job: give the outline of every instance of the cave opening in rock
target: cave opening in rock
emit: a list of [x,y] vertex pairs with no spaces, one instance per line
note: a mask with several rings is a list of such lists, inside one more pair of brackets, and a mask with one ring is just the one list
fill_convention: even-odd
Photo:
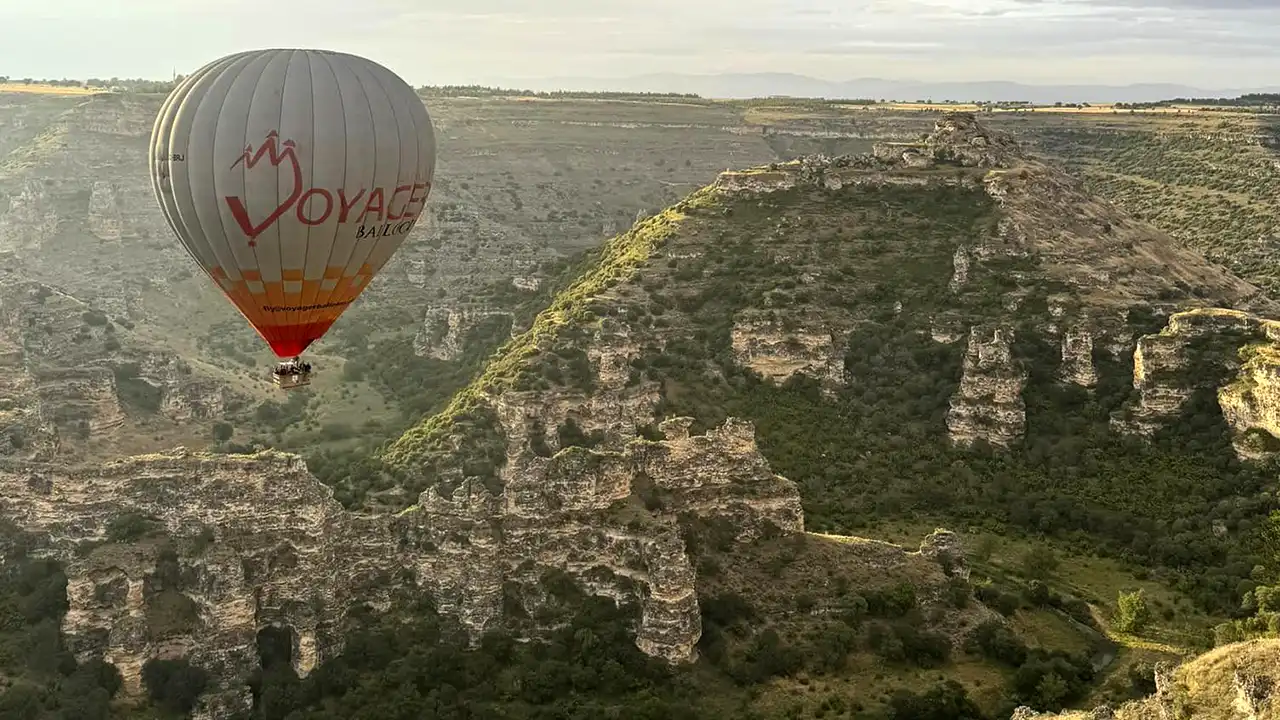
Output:
[[259,631],[257,637],[257,646],[260,665],[263,671],[269,671],[281,665],[291,667],[294,642],[292,629],[286,626],[268,626]]

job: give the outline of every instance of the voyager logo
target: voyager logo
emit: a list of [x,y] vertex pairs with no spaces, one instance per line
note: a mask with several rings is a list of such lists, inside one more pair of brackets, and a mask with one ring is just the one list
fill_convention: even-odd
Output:
[[[249,246],[256,247],[256,238],[292,210],[300,223],[309,226],[322,225],[336,213],[339,225],[347,223],[358,206],[364,201],[353,221],[359,223],[355,238],[362,239],[402,235],[412,229],[430,191],[431,182],[398,185],[388,193],[385,187],[362,188],[348,199],[345,189],[304,188],[302,170],[292,139],[277,144],[280,135],[274,130],[267,134],[263,144],[256,149],[249,144],[229,169],[234,169],[243,162],[246,169],[252,169],[265,157],[271,166],[277,168],[287,161],[293,176],[293,190],[273,211],[258,223],[254,224],[242,199],[237,196],[224,196],[225,201],[235,220],[249,240]],[[375,222],[366,224],[371,214]]]

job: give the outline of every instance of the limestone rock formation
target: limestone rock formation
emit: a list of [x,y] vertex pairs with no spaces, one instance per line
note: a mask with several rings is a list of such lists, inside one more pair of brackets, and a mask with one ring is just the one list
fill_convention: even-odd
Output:
[[414,288],[427,301],[421,325],[414,338],[414,350],[419,356],[442,360],[456,360],[469,332],[490,320],[512,317],[512,303],[486,301],[481,297],[501,283],[518,298],[526,297],[540,285],[542,264],[556,259],[556,253],[521,229],[486,216],[473,207],[450,198],[434,196],[428,207],[421,240],[399,251],[370,288],[375,298],[387,293],[405,294],[406,286]]
[[1273,344],[1243,348],[1244,361],[1234,381],[1218,390],[1218,401],[1226,420],[1236,431],[1235,447],[1241,456],[1255,459],[1276,451],[1280,434],[1280,350]]
[[1010,328],[997,327],[975,327],[971,329],[964,359],[963,374],[959,388],[952,399],[947,421],[952,441],[961,444],[970,444],[980,439],[996,446],[1008,446],[1020,439],[1025,427],[1025,405],[1021,393],[1027,377],[1026,371],[1013,356],[1010,345],[1013,339],[1013,332]]
[[221,418],[234,396],[223,382],[195,370],[187,362],[140,339],[93,306],[42,284],[25,282],[17,271],[0,276],[0,405],[0,455],[43,460],[72,460],[92,455],[118,456],[124,449],[120,439],[133,434],[152,435],[135,431],[153,419],[169,420],[171,427]]
[[951,531],[939,528],[933,532],[922,541],[919,550],[921,555],[949,569],[952,575],[966,579],[970,577],[970,572],[959,535]]
[[915,169],[906,162],[885,161],[869,156],[846,156],[830,157],[817,155],[755,169],[723,172],[717,176],[715,187],[725,193],[754,195],[788,191],[796,188],[809,187],[831,190],[850,189],[865,186],[888,185],[922,187],[933,185],[951,185],[970,186],[977,183],[970,175],[917,175],[891,172],[896,169]]
[[[700,626],[691,564],[684,550],[677,513],[731,519],[744,542],[759,536],[766,524],[784,533],[803,532],[803,518],[795,485],[773,474],[755,446],[752,424],[732,420],[704,435],[689,435],[689,419],[669,419],[659,427],[665,438],[657,442],[636,437],[640,426],[652,421],[659,394],[652,383],[632,384],[629,362],[639,354],[634,331],[626,323],[610,320],[596,329],[584,358],[591,376],[590,393],[578,386],[519,391],[481,397],[472,417],[490,413],[496,424],[488,441],[506,458],[495,476],[468,475],[451,461],[439,467],[438,481],[421,493],[416,506],[433,520],[422,527],[413,543],[445,551],[417,561],[421,580],[443,606],[478,632],[499,620],[503,577],[533,591],[539,581],[534,571],[514,572],[520,566],[568,568],[576,576],[606,570],[588,581],[595,591],[617,597],[625,595],[624,584],[646,585],[636,643],[648,653],[674,661],[692,660]],[[473,538],[462,546],[451,539],[460,535]],[[610,574],[627,580],[622,585],[608,579]],[[410,472],[428,471],[419,465]]]
[[848,325],[833,323],[832,319],[813,318],[807,323],[803,317],[794,317],[788,312],[785,320],[780,320],[775,312],[750,311],[742,314],[733,327],[731,337],[734,356],[740,364],[757,372],[764,377],[779,383],[799,373],[835,387],[843,384],[843,347]]
[[7,209],[0,213],[0,252],[25,251],[39,248],[58,232],[60,219],[43,183],[33,180],[27,181],[17,193],[9,196]]
[[156,204],[147,171],[147,139],[162,97],[103,94],[65,100],[56,114],[46,119],[42,132],[21,145],[10,155],[0,176],[0,250],[15,250],[14,263],[22,267],[27,279],[41,282],[83,299],[119,317],[146,318],[138,306],[139,297],[148,287],[190,272],[191,260],[176,242]]
[[121,239],[123,231],[123,218],[119,208],[115,187],[110,181],[94,180],[90,196],[87,220],[89,231],[99,239],[117,241]]
[[[297,669],[304,674],[316,662],[341,648],[330,621],[342,617],[352,602],[376,601],[380,584],[374,578],[395,553],[389,533],[347,516],[298,459],[274,454],[251,457],[192,455],[180,450],[167,455],[142,457],[76,470],[37,465],[9,465],[0,470],[0,512],[25,530],[48,537],[49,550],[67,564],[69,609],[62,628],[79,657],[102,657],[120,668],[127,691],[139,692],[141,666],[152,657],[183,655],[224,681],[206,700],[213,717],[227,717],[220,709],[246,708],[248,689],[225,684],[256,661],[254,646],[259,629],[277,623],[293,629]],[[167,539],[101,543],[125,521],[140,522],[151,517]]]
[[921,142],[893,142],[875,143],[871,154],[878,159],[917,169],[927,169],[940,162],[953,162],[969,167],[1003,167],[1022,154],[1016,142],[1005,133],[993,132],[978,122],[973,113],[955,112],[946,114],[935,123],[934,130]]
[[1060,342],[1061,360],[1061,380],[1086,388],[1094,387],[1098,381],[1098,374],[1094,359],[1095,336],[1099,331],[1084,322],[1067,327],[1062,333]]
[[[210,456],[177,452],[73,469],[30,461],[47,456],[22,450],[41,435],[42,386],[52,377],[75,391],[77,416],[91,436],[127,421],[137,397],[156,402],[160,415],[185,422],[216,416],[230,398],[177,358],[126,347],[107,352],[107,332],[90,307],[63,293],[35,303],[0,303],[0,361],[25,368],[0,387],[0,421],[24,427],[25,436],[0,435],[21,461],[0,464],[0,515],[45,538],[48,552],[67,564],[71,608],[63,627],[80,657],[102,655],[122,669],[129,692],[138,692],[141,667],[150,658],[184,656],[215,674],[200,716],[220,720],[248,707],[243,679],[254,666],[256,635],[270,626],[290,629],[299,674],[341,651],[343,618],[358,604],[386,610],[395,589],[425,594],[476,634],[501,624],[507,601],[535,610],[547,600],[541,579],[551,569],[566,572],[591,593],[637,604],[636,646],[672,663],[693,661],[702,628],[690,538],[697,521],[715,521],[730,528],[735,548],[769,537],[804,538],[804,518],[796,484],[775,474],[758,447],[750,421],[718,418],[694,431],[695,419],[663,411],[667,379],[641,373],[644,363],[677,355],[678,345],[703,329],[670,307],[714,297],[717,287],[699,287],[663,307],[627,302],[657,297],[636,276],[702,258],[707,238],[681,242],[663,231],[683,220],[700,198],[694,196],[636,229],[635,244],[610,246],[618,263],[574,286],[582,307],[554,307],[441,414],[407,433],[384,456],[403,484],[374,498],[382,514],[346,512],[295,457],[269,452],[251,456]],[[946,419],[952,441],[1011,446],[1024,434],[1027,368],[1012,346],[1024,328],[1012,320],[1038,297],[1027,289],[1046,277],[1074,301],[1046,314],[1044,332],[1061,351],[1063,380],[1086,387],[1096,382],[1095,347],[1131,349],[1127,335],[1096,318],[1115,318],[1183,283],[1224,304],[1247,303],[1254,290],[1167,248],[1165,239],[1085,197],[1077,182],[1020,155],[1014,142],[980,127],[971,114],[949,114],[925,142],[879,149],[873,156],[810,157],[757,170],[721,173],[711,191],[763,208],[761,194],[803,189],[810,195],[888,185],[982,191],[999,203],[1003,217],[992,237],[956,237],[939,258],[938,294],[959,295],[986,281],[993,262],[1024,258],[1040,264],[1012,265],[984,315],[945,308],[918,329],[944,343],[966,338],[961,376]],[[477,324],[505,319],[500,311],[456,299],[497,278],[504,291],[537,289],[537,263],[553,254],[530,239],[527,253],[510,251],[528,238],[457,203],[436,203],[427,239],[387,270],[442,298],[431,306],[415,346],[420,355],[454,360]],[[707,384],[752,381],[727,369],[735,362],[779,383],[800,374],[840,386],[847,339],[859,322],[849,310],[805,314],[762,295],[727,313],[709,344],[720,341],[714,363],[681,356]],[[1164,422],[1182,401],[1159,406],[1159,387],[1185,398],[1172,377],[1191,358],[1189,339],[1255,328],[1259,322],[1201,311],[1172,319],[1169,333],[1141,341],[1134,355],[1142,423]],[[886,575],[910,566],[929,600],[941,597],[946,574],[968,576],[957,535],[939,529],[912,554],[890,544],[822,538],[830,557],[854,557]],[[1253,368],[1245,379],[1256,384],[1231,405],[1236,425],[1271,427],[1271,394],[1257,391],[1268,371]],[[29,323],[100,344],[96,363],[25,327]],[[124,136],[108,105],[85,121],[94,132]],[[941,624],[957,631],[994,615],[976,604]],[[803,236],[804,228],[769,219],[767,238],[781,241]],[[807,267],[793,279],[808,289],[829,282],[826,267]],[[112,187],[124,217],[138,187]],[[891,294],[883,305],[901,318],[909,309]],[[109,204],[88,199],[103,229]],[[790,262],[783,252],[767,250],[776,265]],[[387,279],[371,293],[393,293]],[[146,533],[149,516],[162,532]]]
[[196,419],[214,419],[222,416],[232,395],[225,385],[213,379],[196,374],[189,363],[174,355],[163,353],[148,353],[140,364],[140,379],[158,389],[161,395],[160,403],[161,413],[173,421],[186,421]]
[[1196,391],[1214,392],[1226,423],[1234,430],[1237,450],[1242,457],[1258,457],[1280,449],[1280,397],[1274,385],[1280,372],[1280,323],[1247,313],[1221,309],[1201,309],[1173,314],[1163,331],[1139,338],[1133,355],[1134,387],[1138,394],[1137,402],[1111,421],[1121,431],[1149,435],[1177,417],[1187,399]]
[[466,307],[451,305],[435,305],[426,310],[423,322],[415,337],[414,350],[417,355],[445,361],[457,360],[461,357],[468,334],[482,323],[496,318],[514,320],[513,312],[503,310],[479,307]]
[[1176,381],[1171,377],[1186,364],[1182,354],[1184,346],[1180,339],[1167,335],[1148,335],[1139,339],[1133,355],[1134,387],[1141,395],[1126,424],[1129,429],[1143,435],[1149,435],[1176,417],[1192,389],[1188,384]]
[[[28,463],[0,464],[0,515],[46,540],[49,552],[67,564],[69,608],[63,628],[78,657],[103,657],[121,669],[128,692],[139,693],[141,668],[148,659],[182,656],[211,672],[217,684],[203,700],[201,717],[219,719],[248,708],[248,688],[238,684],[255,665],[257,634],[267,627],[287,627],[293,636],[295,668],[301,675],[341,650],[342,617],[358,603],[385,607],[400,568],[412,568],[412,582],[436,597],[440,607],[479,633],[500,622],[505,585],[516,582],[530,605],[538,603],[540,573],[549,567],[566,569],[594,592],[641,604],[636,643],[644,652],[675,662],[691,661],[701,629],[695,583],[676,512],[729,519],[745,543],[764,532],[803,533],[803,517],[795,484],[774,475],[755,447],[752,424],[733,420],[705,435],[690,435],[687,419],[664,423],[665,441],[634,440],[616,452],[570,447],[521,467],[528,479],[511,478],[505,503],[495,508],[484,490],[464,483],[449,499],[429,490],[416,510],[393,517],[345,512],[296,457],[270,452],[254,456],[193,455],[183,450],[76,469]],[[636,512],[637,491],[665,499],[654,513]],[[160,534],[122,537],[123,530],[150,517]]]
[[958,112],[946,114],[935,123],[934,132],[930,134],[925,143],[926,152],[935,160],[954,160],[965,166],[974,167],[1003,167],[1023,155],[1018,145],[1008,134],[992,131],[979,123],[974,113]]
[[950,291],[955,292],[964,287],[968,281],[968,276],[970,264],[970,260],[968,249],[962,246],[957,248],[953,256],[953,273],[948,285]]

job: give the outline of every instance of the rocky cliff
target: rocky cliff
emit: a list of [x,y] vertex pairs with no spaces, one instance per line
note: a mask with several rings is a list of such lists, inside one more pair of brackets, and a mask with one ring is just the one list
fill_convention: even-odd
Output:
[[443,305],[433,305],[426,310],[422,325],[414,339],[415,352],[420,356],[447,361],[456,360],[461,357],[469,334],[480,328],[483,323],[495,321],[509,325],[514,322],[514,315],[511,311],[489,306],[464,306],[461,302]]
[[[993,231],[962,239],[954,249],[947,293],[959,303],[974,290],[969,276],[1003,274],[995,301],[1002,305],[995,324],[960,307],[938,309],[931,332],[937,342],[952,343],[966,337],[963,375],[947,421],[954,441],[967,445],[978,439],[1004,447],[1020,439],[1026,422],[1021,394],[1026,372],[1011,349],[1021,334],[1047,338],[1059,347],[1060,378],[1086,389],[1097,384],[1097,356],[1128,363],[1142,329],[1134,324],[1135,313],[1162,314],[1181,308],[1222,306],[1272,315],[1278,309],[1256,288],[1179,246],[1166,235],[1125,215],[1112,205],[1087,195],[1080,182],[1060,169],[1029,157],[1010,136],[989,129],[969,114],[953,113],[938,121],[933,132],[920,142],[878,143],[871,155],[833,158],[813,157],[753,170],[722,173],[715,186],[728,195],[758,197],[810,188],[836,191],[887,185],[925,188],[942,186],[981,187],[997,206]],[[1144,397],[1135,417],[1171,419],[1180,406],[1162,387],[1145,380],[1144,359],[1179,342],[1147,336],[1136,346],[1135,385]],[[840,348],[840,331],[826,342],[791,336],[793,369],[775,359],[755,363],[764,375],[789,374],[813,366],[812,348]],[[776,347],[787,341],[774,333],[755,341],[740,332],[733,341],[742,354],[755,343]],[[1145,433],[1156,427],[1139,418],[1133,427]],[[838,350],[819,350],[829,361],[840,354]],[[789,232],[784,219],[775,234]]]
[[[78,468],[14,461],[0,475],[0,514],[35,534],[68,566],[71,607],[63,627],[82,656],[102,654],[120,667],[135,692],[142,663],[154,657],[184,656],[214,671],[216,682],[200,713],[218,719],[245,708],[257,634],[270,626],[290,627],[300,674],[341,650],[343,618],[360,603],[384,610],[395,589],[426,593],[476,634],[501,624],[512,602],[532,612],[545,600],[545,571],[564,570],[593,593],[637,602],[636,646],[671,663],[692,661],[701,632],[699,556],[718,551],[749,563],[749,550],[783,538],[804,544],[807,564],[832,569],[860,568],[867,590],[904,583],[914,586],[954,640],[991,613],[976,603],[963,611],[942,601],[957,564],[953,536],[939,532],[915,553],[884,543],[806,534],[799,487],[775,473],[749,415],[759,414],[778,437],[783,388],[819,398],[869,398],[913,407],[944,398],[936,426],[957,444],[1015,445],[1028,425],[1025,387],[1045,363],[1056,382],[1089,392],[1102,365],[1131,355],[1134,337],[1151,331],[1135,316],[1200,305],[1254,305],[1255,289],[1173,247],[1167,238],[1088,198],[1067,175],[1023,156],[1013,141],[987,130],[968,114],[945,116],[926,140],[857,157],[816,157],[720,176],[716,182],[609,242],[600,259],[501,351],[445,411],[407,432],[380,457],[395,486],[370,493],[366,512],[345,512],[295,458],[270,452],[254,456],[162,455]],[[196,396],[158,402],[174,418],[198,417],[227,402],[205,394],[178,363],[150,355],[110,375],[155,402],[155,388],[189,388]],[[108,427],[127,408],[89,381],[81,399],[97,427]],[[1167,349],[1143,351],[1133,375],[1140,391],[1165,376],[1147,370],[1157,355],[1194,370],[1185,358],[1220,357]],[[1270,411],[1256,391],[1230,405],[1239,423],[1266,424]],[[419,351],[438,354],[465,327],[440,306],[449,329],[433,328]],[[9,358],[53,347],[25,335],[1,347]],[[868,371],[902,369],[893,387],[860,386]],[[1248,373],[1241,382],[1259,382],[1261,350],[1226,369]],[[944,371],[918,388],[913,370],[933,362]],[[769,594],[759,580],[737,566],[739,588]],[[1172,334],[1211,325],[1174,317]],[[855,463],[824,463],[823,473],[861,471]],[[866,418],[830,414],[832,425]],[[94,320],[85,334],[105,344]],[[822,492],[825,475],[807,487]]]
[[139,441],[148,434],[177,439],[208,428],[208,423],[220,418],[237,397],[220,380],[193,369],[188,362],[159,348],[92,305],[42,284],[25,281],[18,270],[11,268],[0,274],[0,365],[5,375],[0,384],[0,454],[46,461],[118,456],[122,451],[137,450]]
[[[258,632],[275,626],[291,632],[295,670],[302,675],[342,650],[343,617],[358,604],[384,609],[394,591],[408,587],[430,593],[442,608],[479,633],[500,623],[503,603],[515,600],[534,612],[542,599],[541,574],[549,569],[566,570],[592,592],[641,603],[635,641],[643,651],[673,662],[690,662],[701,630],[695,574],[684,542],[689,522],[722,520],[735,529],[736,543],[803,533],[803,518],[795,485],[773,474],[756,448],[751,424],[732,420],[706,434],[690,435],[688,418],[672,418],[661,425],[662,440],[634,439],[609,451],[570,446],[548,455],[529,454],[510,474],[504,499],[464,481],[447,499],[432,488],[413,509],[395,516],[346,513],[296,457],[270,452],[254,456],[196,455],[183,450],[81,468],[25,463],[0,465],[0,514],[20,528],[43,538],[44,551],[65,563],[70,607],[62,628],[79,658],[103,657],[121,670],[127,692],[140,693],[141,668],[149,659],[183,657],[211,672],[216,683],[203,699],[198,718],[226,718],[249,707],[249,690],[241,683],[255,665]],[[964,564],[959,548],[942,532],[913,554],[883,543],[875,552],[886,583],[903,573],[943,585],[942,562],[951,568]],[[863,550],[835,539],[825,541],[835,562],[859,564]],[[529,408],[506,404],[503,411],[514,423],[526,419]]]
[[[353,602],[375,602],[389,588],[380,573],[392,573],[396,553],[387,518],[374,521],[346,515],[297,458],[273,454],[251,457],[191,455],[180,450],[164,456],[146,456],[80,469],[31,464],[7,465],[0,472],[4,516],[24,530],[45,537],[48,550],[67,564],[69,609],[62,627],[73,650],[81,657],[102,657],[119,667],[128,691],[139,693],[141,666],[151,658],[187,657],[221,679],[239,678],[254,663],[257,631],[274,624],[293,631],[295,667],[303,674],[342,643],[337,623]],[[205,716],[218,718],[245,704],[246,689],[224,684],[207,699]]]
[[140,304],[138,283],[170,279],[188,267],[190,260],[172,239],[172,234],[156,207],[146,170],[146,148],[151,125],[162,99],[105,94],[64,100],[65,110],[48,119],[40,134],[12,152],[0,174],[0,197],[9,196],[8,213],[0,212],[0,249],[10,248],[30,279],[42,281],[83,298],[119,316],[143,321],[149,315]]
[[[3,513],[29,532],[44,536],[50,551],[68,564],[70,608],[63,627],[81,656],[102,655],[122,669],[128,689],[138,691],[141,666],[150,658],[184,656],[213,671],[216,681],[200,713],[218,719],[247,706],[248,689],[238,683],[252,666],[257,632],[275,625],[292,629],[295,668],[302,674],[340,650],[344,615],[358,603],[383,607],[395,587],[415,587],[477,634],[503,622],[503,607],[514,601],[533,612],[545,598],[540,579],[548,569],[566,570],[591,592],[639,602],[636,646],[671,663],[692,661],[701,631],[698,578],[688,544],[708,527],[731,527],[727,548],[804,535],[804,517],[796,484],[774,474],[758,449],[753,424],[729,416],[709,424],[668,411],[670,387],[650,372],[658,347],[673,350],[690,331],[689,319],[634,309],[649,290],[633,280],[647,262],[678,271],[703,240],[677,234],[687,215],[712,207],[714,188],[646,222],[607,248],[605,260],[537,319],[446,412],[405,435],[385,456],[401,484],[375,497],[376,513],[346,513],[295,458],[271,453],[248,457],[168,454],[73,470],[34,464],[11,465],[3,476]],[[775,313],[784,304],[763,299],[728,315],[726,350],[746,365],[765,368],[774,383],[805,374],[833,386],[843,383],[842,342],[856,320],[854,315]],[[942,607],[947,574],[963,563],[944,532],[913,554],[891,545],[815,537],[811,550],[828,567],[875,565],[880,570],[865,589],[907,581],[920,589],[942,624],[960,631],[987,617],[979,604],[963,612]],[[775,225],[780,262],[787,262],[796,225]],[[183,373],[149,361],[138,369],[172,383]],[[833,184],[845,193],[868,179],[856,170]],[[808,285],[826,286],[826,273],[814,267]],[[136,532],[153,517],[157,533]]]
[[963,444],[970,444],[979,439],[998,446],[1006,447],[1020,439],[1025,428],[1025,403],[1021,395],[1027,374],[1012,354],[1011,345],[1013,331],[1009,328],[976,326],[971,329],[965,351],[963,372],[958,391],[953,397],[947,420],[952,441]]
[[1134,400],[1112,419],[1113,425],[1121,431],[1149,436],[1178,416],[1196,392],[1210,393],[1235,437],[1235,448],[1242,458],[1262,458],[1280,449],[1280,391],[1275,384],[1280,371],[1280,323],[1239,310],[1203,309],[1174,313],[1160,332],[1138,338],[1133,354],[1133,374]]

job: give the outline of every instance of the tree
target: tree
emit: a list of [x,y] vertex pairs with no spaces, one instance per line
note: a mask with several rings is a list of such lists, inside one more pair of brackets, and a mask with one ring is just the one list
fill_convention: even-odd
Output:
[[1276,579],[1280,581],[1280,511],[1272,511],[1262,531],[1263,549],[1265,560]]
[[1150,620],[1151,615],[1143,589],[1131,593],[1120,592],[1118,599],[1118,612],[1114,627],[1121,632],[1132,633],[1141,632]]
[[906,690],[897,690],[890,700],[890,719],[895,720],[984,720],[985,714],[968,696],[964,687],[954,680],[948,680],[931,689],[922,695],[917,695]]
[[176,660],[152,659],[142,667],[142,681],[149,695],[156,704],[175,713],[185,714],[190,712],[196,701],[208,684],[208,674],[202,669],[191,665],[186,658]]
[[1043,581],[1048,579],[1059,566],[1059,560],[1051,549],[1037,545],[1026,552],[1022,558],[1022,568],[1026,576],[1030,578]]
[[996,546],[996,542],[994,536],[984,533],[979,538],[973,547],[972,554],[975,560],[985,563],[989,561],[995,550]]
[[216,422],[212,428],[212,433],[213,439],[217,442],[225,442],[231,439],[234,434],[234,429],[230,424],[223,422]]
[[1038,708],[1054,711],[1061,709],[1063,700],[1069,695],[1069,687],[1066,681],[1057,672],[1049,672],[1042,677],[1036,688],[1039,703]]
[[1254,593],[1257,609],[1262,612],[1269,612],[1280,613],[1280,585],[1275,586],[1262,586],[1257,588]]

